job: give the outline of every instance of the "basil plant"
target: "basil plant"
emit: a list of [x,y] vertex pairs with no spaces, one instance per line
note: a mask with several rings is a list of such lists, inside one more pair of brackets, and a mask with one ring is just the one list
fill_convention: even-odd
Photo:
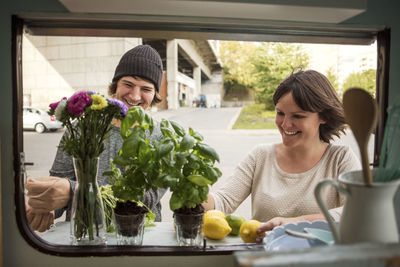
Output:
[[128,201],[139,202],[143,199],[145,192],[155,187],[155,180],[158,178],[160,170],[160,158],[157,151],[157,142],[152,143],[147,137],[147,133],[153,133],[155,123],[150,115],[143,111],[142,107],[133,107],[127,111],[125,118],[121,122],[121,126],[120,133],[123,140],[122,146],[117,156],[111,162],[111,170],[104,173],[110,177],[112,193],[119,201]]
[[161,131],[164,137],[157,146],[157,154],[160,158],[161,168],[160,176],[155,180],[155,185],[159,187],[168,188],[172,193],[170,201],[170,209],[174,211],[181,208],[193,208],[207,200],[210,185],[214,184],[222,174],[220,170],[214,164],[219,161],[219,157],[216,151],[211,147],[203,142],[203,136],[191,128],[187,130],[174,121],[162,120],[160,125]]

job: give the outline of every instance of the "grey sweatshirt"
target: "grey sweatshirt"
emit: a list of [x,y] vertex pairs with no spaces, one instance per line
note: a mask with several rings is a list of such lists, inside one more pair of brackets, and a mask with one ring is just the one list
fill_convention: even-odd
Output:
[[[75,189],[76,179],[74,172],[72,157],[64,152],[62,149],[58,148],[51,170],[49,171],[51,176],[67,178],[69,181],[72,189],[70,199],[67,206],[61,209],[55,211],[55,217],[58,218],[66,211],[66,220],[69,221],[70,217],[73,195]],[[104,150],[100,155],[99,159],[98,182],[99,186],[110,184],[109,176],[103,176],[103,172],[110,169],[110,159],[113,159],[118,153],[122,145],[123,141],[120,135],[120,128],[113,126],[112,127],[109,133],[109,138],[105,140]],[[160,201],[166,190],[164,189],[160,189],[156,190],[152,190],[145,193],[144,204],[148,206],[156,216],[155,221],[161,221],[161,206]],[[150,141],[159,140],[162,138],[162,134],[160,130],[159,123],[157,123],[157,126],[150,137],[149,136]]]

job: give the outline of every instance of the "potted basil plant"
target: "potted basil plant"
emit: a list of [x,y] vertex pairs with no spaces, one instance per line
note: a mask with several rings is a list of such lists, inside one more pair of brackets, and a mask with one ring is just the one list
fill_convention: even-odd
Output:
[[151,116],[144,112],[141,107],[133,107],[127,111],[127,114],[121,122],[121,129],[120,131],[123,142],[122,146],[118,154],[111,162],[111,169],[103,174],[110,177],[111,189],[108,194],[112,194],[115,199],[115,205],[113,209],[114,215],[114,223],[117,236],[117,244],[124,245],[141,245],[143,238],[143,231],[146,213],[153,221],[155,216],[146,205],[142,204],[145,192],[155,188],[154,184],[159,175],[160,167],[160,162],[158,153],[156,148],[158,144],[152,144],[147,137],[146,132],[152,133],[154,129],[154,122]]
[[163,157],[161,160],[161,173],[159,177],[156,181],[156,186],[161,187],[168,188],[172,193],[169,204],[174,216],[178,245],[183,246],[200,246],[202,241],[201,229],[204,210],[201,204],[207,200],[209,190],[209,186],[215,183],[222,173],[214,164],[219,161],[219,157],[216,151],[210,146],[203,142],[203,136],[191,128],[187,130],[174,121],[162,120],[160,126],[164,137],[160,142],[159,148],[162,152]]

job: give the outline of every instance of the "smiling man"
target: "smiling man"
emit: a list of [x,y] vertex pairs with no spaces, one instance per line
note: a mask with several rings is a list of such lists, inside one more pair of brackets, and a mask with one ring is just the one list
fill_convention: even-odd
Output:
[[110,86],[109,87],[109,95],[125,103],[129,108],[133,106],[141,106],[145,111],[153,104],[161,102],[161,98],[159,94],[159,89],[161,85],[162,77],[162,61],[156,50],[147,45],[141,45],[130,50],[124,54],[116,68],[115,73]]
[[[76,182],[72,157],[64,152],[62,149],[58,148],[57,153],[50,172],[50,177],[28,179],[26,186],[29,199],[26,205],[27,218],[32,229],[39,231],[46,231],[54,222],[54,218],[59,218],[66,210],[66,220],[70,220],[70,216],[73,196],[75,190]],[[160,56],[155,49],[147,45],[139,45],[128,51],[122,56],[116,68],[115,73],[109,88],[109,95],[112,97],[121,101],[129,108],[135,106],[141,106],[145,111],[154,104],[160,102],[161,98],[158,92],[161,84],[163,70],[162,61]],[[120,135],[120,122],[114,120],[109,134],[109,138],[104,142],[105,147],[104,151],[100,154],[99,160],[98,181],[99,186],[105,185],[110,183],[109,178],[102,173],[110,169],[110,159],[114,158],[117,154],[122,145],[122,139]],[[166,190],[159,189],[146,192],[143,202],[156,214],[156,221],[161,221],[161,206],[160,201]],[[152,134],[147,136],[150,141],[160,140],[162,135],[158,124]]]

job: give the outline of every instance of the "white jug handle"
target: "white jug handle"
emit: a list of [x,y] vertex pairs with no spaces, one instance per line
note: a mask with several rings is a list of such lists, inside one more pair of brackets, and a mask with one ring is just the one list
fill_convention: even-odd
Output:
[[331,185],[336,188],[338,192],[343,193],[347,196],[348,192],[346,189],[339,185],[339,183],[333,180],[327,179],[318,183],[314,191],[315,197],[319,206],[327,221],[331,230],[336,244],[340,244],[340,237],[338,229],[334,221],[324,203],[321,197],[321,190],[327,185]]

